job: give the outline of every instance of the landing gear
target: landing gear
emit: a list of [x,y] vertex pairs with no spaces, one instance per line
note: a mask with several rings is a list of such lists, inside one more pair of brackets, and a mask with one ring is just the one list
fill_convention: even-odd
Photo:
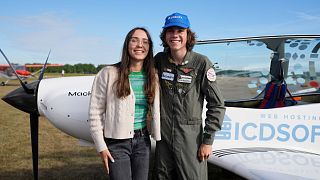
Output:
[[5,82],[1,82],[1,86],[5,86],[6,85]]

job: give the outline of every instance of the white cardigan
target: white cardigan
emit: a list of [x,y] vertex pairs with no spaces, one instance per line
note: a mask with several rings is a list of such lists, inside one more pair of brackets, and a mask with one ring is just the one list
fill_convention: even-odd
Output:
[[[116,95],[113,88],[114,83],[117,79],[118,72],[118,68],[114,66],[105,66],[96,76],[92,88],[90,101],[89,112],[89,122],[91,135],[94,141],[97,151],[100,152],[108,148],[104,140],[104,137],[109,138],[120,139],[124,139],[133,138],[134,132],[134,124],[135,102],[135,97],[131,85],[130,86],[130,95],[124,98],[119,99]],[[160,123],[160,115],[159,84],[157,80],[157,84],[154,102],[152,112],[151,125],[151,129],[147,129],[155,141],[161,140]]]

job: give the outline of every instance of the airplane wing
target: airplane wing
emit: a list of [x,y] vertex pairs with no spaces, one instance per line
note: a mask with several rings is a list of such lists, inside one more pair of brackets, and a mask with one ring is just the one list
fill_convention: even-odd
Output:
[[294,150],[282,148],[256,147],[258,148],[253,147],[251,148],[238,148],[226,149],[214,150],[212,156],[208,160],[208,162],[224,168],[238,175],[247,179],[283,179],[281,180],[290,179],[320,179],[320,154],[317,154],[304,151]]

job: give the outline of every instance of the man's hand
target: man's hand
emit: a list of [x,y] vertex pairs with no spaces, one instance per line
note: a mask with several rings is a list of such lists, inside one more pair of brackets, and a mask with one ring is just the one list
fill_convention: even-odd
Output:
[[111,160],[109,161],[114,162],[114,160],[112,156],[111,155],[111,154],[108,149],[101,151],[100,154],[103,164],[105,171],[106,169],[107,174],[109,174],[109,170],[108,161]]
[[199,148],[198,153],[198,157],[200,161],[202,161],[207,160],[212,153],[212,145],[202,144],[201,145]]

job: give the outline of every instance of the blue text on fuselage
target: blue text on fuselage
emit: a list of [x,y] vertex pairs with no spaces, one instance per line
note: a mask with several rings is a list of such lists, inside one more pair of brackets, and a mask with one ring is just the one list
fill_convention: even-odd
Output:
[[292,140],[296,142],[304,142],[308,141],[312,143],[319,142],[320,136],[320,125],[313,125],[297,124],[293,125],[285,124],[279,124],[275,125],[270,123],[255,123],[251,122],[243,123],[235,122],[237,123],[232,123],[230,119],[225,119],[223,126],[221,131],[216,132],[215,138],[221,140],[236,140],[243,139],[249,141],[275,141],[284,142]]

